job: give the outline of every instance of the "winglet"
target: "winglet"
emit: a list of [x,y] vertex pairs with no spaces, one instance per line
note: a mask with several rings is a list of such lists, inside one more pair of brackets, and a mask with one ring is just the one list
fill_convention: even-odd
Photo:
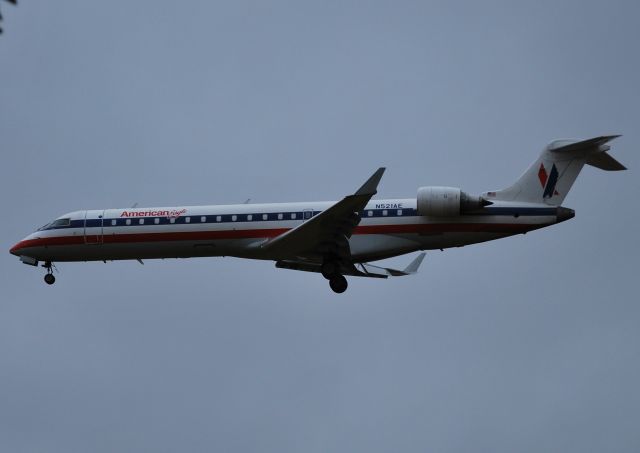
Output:
[[377,187],[382,177],[386,167],[381,167],[355,192],[355,195],[369,195],[371,196],[377,193]]
[[415,274],[418,270],[426,254],[425,252],[422,252],[405,268],[403,272],[406,274]]
[[404,270],[400,270],[376,266],[368,263],[362,263],[358,264],[368,276],[378,276],[385,277],[390,276],[394,277],[411,275],[416,274],[426,254],[427,253],[421,252]]

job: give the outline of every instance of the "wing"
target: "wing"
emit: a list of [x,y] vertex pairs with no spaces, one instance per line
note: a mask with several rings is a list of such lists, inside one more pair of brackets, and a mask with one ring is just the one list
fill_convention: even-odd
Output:
[[351,255],[348,240],[351,236],[355,227],[359,224],[360,220],[359,212],[363,210],[371,197],[377,193],[377,187],[386,168],[381,167],[353,194],[347,196],[327,209],[295,228],[265,243],[261,247],[265,255],[278,260],[299,260],[297,259],[320,261],[327,256],[331,256],[341,261],[351,261]]

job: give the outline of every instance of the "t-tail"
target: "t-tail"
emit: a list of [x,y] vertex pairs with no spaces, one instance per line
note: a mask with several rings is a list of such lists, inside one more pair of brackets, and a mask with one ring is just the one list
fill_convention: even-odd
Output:
[[626,168],[609,154],[610,146],[606,143],[620,136],[618,135],[595,137],[584,141],[566,140],[556,140],[547,145],[539,157],[512,186],[502,190],[484,194],[490,199],[536,203],[543,203],[554,206],[560,206],[568,193],[581,170],[585,164],[609,171],[625,170]]

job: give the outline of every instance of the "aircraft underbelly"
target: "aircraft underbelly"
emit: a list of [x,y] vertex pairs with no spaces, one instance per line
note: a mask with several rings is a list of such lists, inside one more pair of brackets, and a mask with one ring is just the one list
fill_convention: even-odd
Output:
[[431,250],[458,247],[505,237],[510,234],[492,232],[445,232],[426,235],[415,233],[383,235],[361,235],[353,236],[349,241],[352,255],[355,261],[371,261],[400,255],[419,250]]
[[411,252],[420,249],[421,247],[417,234],[399,234],[395,235],[375,234],[366,234],[364,235],[355,235],[350,238],[349,243],[351,254],[355,261],[365,261],[379,259],[378,257],[389,257]]
[[234,256],[249,246],[256,239],[231,239],[227,240],[205,241],[172,241],[113,244],[106,243],[98,244],[83,244],[47,247],[40,247],[26,253],[42,261],[91,261],[114,260],[142,259],[181,258],[197,257]]

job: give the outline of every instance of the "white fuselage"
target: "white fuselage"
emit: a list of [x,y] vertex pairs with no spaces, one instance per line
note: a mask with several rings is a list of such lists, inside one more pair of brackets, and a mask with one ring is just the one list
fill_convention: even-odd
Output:
[[[265,242],[297,226],[331,206],[334,202],[251,204],[162,208],[115,209],[77,211],[61,216],[57,225],[53,222],[28,236],[13,247],[11,253],[47,262],[231,256],[260,259],[281,259],[264,253],[261,247]],[[499,202],[476,212],[453,217],[433,217],[417,215],[415,199],[370,200],[360,214],[361,220],[348,241],[354,262],[362,262],[395,256],[419,250],[440,249],[487,241],[525,232],[566,220],[555,207],[542,204]]]

